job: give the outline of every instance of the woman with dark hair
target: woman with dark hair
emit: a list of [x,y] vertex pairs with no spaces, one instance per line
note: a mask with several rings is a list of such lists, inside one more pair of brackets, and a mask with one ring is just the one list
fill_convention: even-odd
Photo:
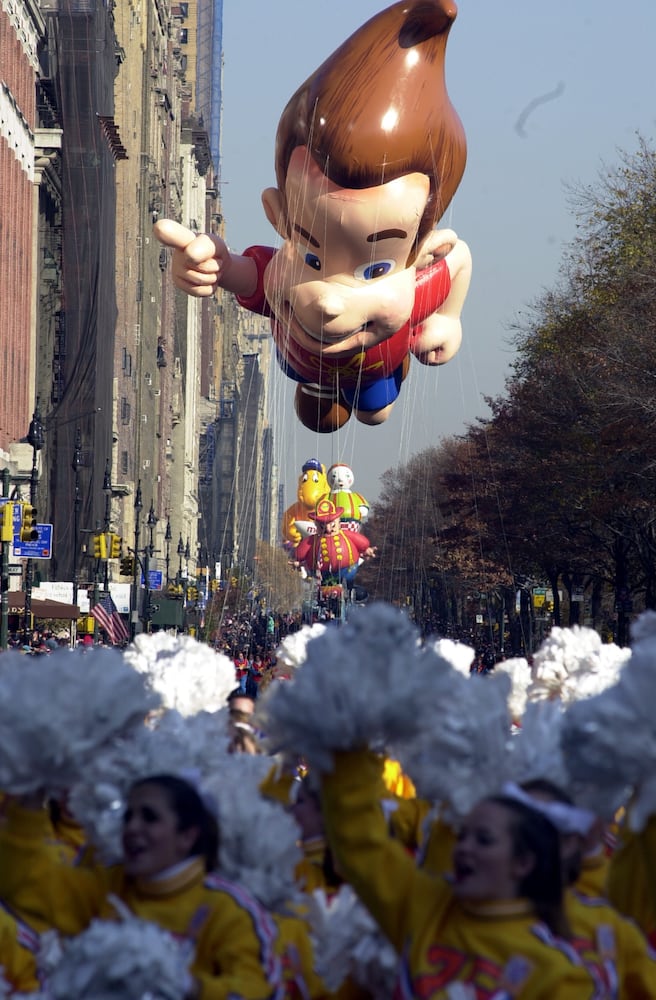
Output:
[[578,883],[591,834],[594,843],[597,820],[593,813],[577,807],[570,795],[548,779],[538,778],[525,783],[514,793],[530,800],[549,817],[558,831],[564,882],[564,904],[576,951],[609,990],[617,983],[617,995],[642,1000],[656,1000],[656,957],[638,926],[623,916],[598,894],[591,896],[580,890]]
[[139,918],[152,921],[192,945],[191,978],[186,1000],[213,1000],[235,995],[253,1000],[264,1000],[273,994],[279,983],[279,964],[272,951],[276,931],[270,918],[249,894],[215,872],[218,843],[217,821],[202,796],[190,781],[174,775],[160,774],[138,780],[130,789],[123,824],[123,863],[112,867],[74,868],[58,862],[45,843],[49,820],[46,810],[16,800],[9,802],[0,834],[0,897],[38,932],[52,927],[69,936],[83,931],[94,918],[116,919],[118,900]]
[[[512,853],[518,875],[517,895],[531,901],[535,913],[554,935],[567,939],[572,935],[565,915],[562,882],[555,878],[562,870],[559,835],[553,824],[542,814],[506,794],[488,798],[482,802],[478,813],[487,806],[500,807],[505,813],[512,846]],[[457,882],[458,865],[463,866],[463,832],[466,828],[466,822],[460,829],[454,851],[454,861]],[[464,857],[465,877],[461,879],[458,893],[459,899],[467,899],[466,856]],[[477,815],[476,811],[469,816],[469,822]]]
[[554,826],[534,809],[503,795],[481,801],[460,826],[453,850],[452,877],[438,877],[418,867],[405,848],[390,836],[380,802],[382,759],[367,751],[336,754],[334,771],[322,779],[322,799],[327,832],[340,874],[350,883],[401,957],[398,991],[399,997],[446,998],[453,983],[466,985],[472,998],[511,997],[523,1000],[583,1000],[604,995],[566,938],[568,928],[564,913],[558,834]]

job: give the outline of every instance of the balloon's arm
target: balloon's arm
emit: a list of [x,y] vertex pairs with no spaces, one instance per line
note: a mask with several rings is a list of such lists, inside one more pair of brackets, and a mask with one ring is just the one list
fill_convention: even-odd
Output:
[[[446,363],[457,353],[462,339],[461,314],[470,284],[472,269],[471,253],[467,244],[457,238],[450,250],[446,253],[445,257],[451,280],[451,287],[448,295],[440,307],[424,321],[419,331],[413,340],[411,350],[421,363],[428,365],[437,365]],[[435,236],[439,238],[440,233],[436,231]]]
[[231,252],[222,238],[213,234],[197,234],[173,220],[163,219],[154,224],[154,234],[161,244],[173,250],[172,265],[172,276],[175,285],[190,296],[205,297],[212,295],[217,288],[222,288],[235,294],[246,297],[253,295],[257,287],[257,266],[254,260]]

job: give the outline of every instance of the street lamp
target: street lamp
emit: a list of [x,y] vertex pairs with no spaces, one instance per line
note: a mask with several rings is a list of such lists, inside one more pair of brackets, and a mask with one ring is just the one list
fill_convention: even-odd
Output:
[[172,538],[171,526],[169,517],[167,517],[166,529],[164,538],[166,545],[165,565],[166,567],[166,585],[168,588],[170,581],[169,569],[170,563],[170,549]]
[[74,472],[74,526],[73,549],[73,605],[77,604],[78,597],[79,575],[78,565],[79,561],[79,526],[81,499],[79,470],[82,463],[81,438],[81,430],[79,426],[76,430],[74,453],[72,463],[72,468]]
[[140,525],[140,516],[143,506],[141,487],[141,481],[139,480],[137,486],[134,503],[135,521],[134,546],[134,567],[133,590],[133,599],[131,611],[131,637],[134,639],[136,632],[136,623],[138,607],[139,583],[140,564],[139,559]]
[[[30,504],[35,507],[37,498],[38,478],[38,453],[44,445],[44,431],[39,408],[39,400],[37,396],[33,414],[28,431],[27,440],[32,448],[32,466],[30,478]],[[28,557],[26,566],[23,632],[23,639],[25,644],[29,644],[32,619],[31,609],[33,580],[33,559]]]
[[186,565],[186,576],[188,580],[189,574],[189,561],[191,553],[190,552],[190,543],[188,538],[184,550],[184,554]]
[[185,550],[181,533],[177,547],[177,553],[179,557],[178,583],[182,580],[182,558],[184,554]]
[[150,565],[150,561],[154,553],[154,542],[153,537],[157,522],[152,499],[146,523],[149,530],[149,542],[144,549],[144,610],[143,615],[144,629],[147,634],[150,630],[151,610]]
[[[109,533],[111,520],[111,503],[112,495],[111,472],[110,459],[107,457],[104,475],[103,486],[103,492],[105,497],[104,528],[105,533]],[[105,593],[109,593],[109,563],[106,559],[104,567],[104,589]]]

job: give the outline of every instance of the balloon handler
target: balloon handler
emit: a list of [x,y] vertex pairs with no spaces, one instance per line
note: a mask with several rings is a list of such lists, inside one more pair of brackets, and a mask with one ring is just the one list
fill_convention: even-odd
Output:
[[362,560],[376,556],[376,548],[371,546],[368,538],[361,533],[342,529],[340,521],[343,510],[326,497],[319,501],[314,512],[309,515],[317,526],[317,534],[305,537],[295,550],[295,562],[320,579],[322,596],[336,596],[337,588],[345,588],[348,592],[352,590],[356,573]]
[[312,430],[328,433],[340,428],[352,415],[365,424],[378,425],[388,418],[413,355],[424,365],[440,365],[451,359],[461,345],[461,313],[471,278],[471,257],[467,245],[450,229],[436,229],[459,184],[465,166],[466,142],[463,127],[447,95],[444,71],[446,41],[458,9],[452,0],[402,0],[371,18],[347,40],[299,87],[282,113],[277,130],[275,156],[276,187],[262,192],[265,214],[283,241],[278,249],[256,245],[236,255],[217,234],[195,234],[173,220],[158,220],[153,231],[160,241],[173,249],[172,273],[175,284],[191,296],[210,296],[218,287],[233,293],[243,307],[270,317],[279,365],[297,385],[295,404],[300,421]]

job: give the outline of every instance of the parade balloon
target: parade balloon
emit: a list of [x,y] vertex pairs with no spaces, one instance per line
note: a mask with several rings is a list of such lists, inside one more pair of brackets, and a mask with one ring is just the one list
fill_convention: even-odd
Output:
[[329,497],[337,507],[341,507],[343,511],[340,519],[342,527],[348,530],[359,531],[362,524],[367,518],[369,514],[369,503],[362,495],[352,490],[354,482],[354,474],[351,468],[343,463],[334,463],[328,470],[326,476],[330,490]]
[[342,585],[351,590],[359,565],[364,559],[375,555],[376,549],[370,543],[368,538],[359,532],[346,530],[341,527],[340,519],[343,513],[343,508],[337,507],[330,498],[325,497],[318,502],[315,511],[309,515],[317,526],[317,533],[304,538],[295,550],[295,558],[298,564],[307,571],[308,575],[313,574],[319,578],[323,587]]
[[173,249],[174,282],[191,295],[210,295],[218,286],[234,293],[242,307],[270,316],[279,365],[297,384],[294,407],[303,425],[326,434],[341,427],[351,415],[372,426],[386,421],[409,369],[411,354],[426,365],[442,365],[458,351],[461,339],[460,316],[471,277],[471,258],[467,245],[450,229],[436,229],[459,184],[465,166],[466,144],[463,126],[448,97],[445,81],[445,45],[458,8],[452,0],[402,0],[371,18],[322,63],[289,100],[278,123],[275,153],[276,185],[262,194],[265,213],[282,240],[281,247],[251,246],[240,255],[231,252],[220,236],[195,234],[169,219],[156,222],[155,235]]
[[314,511],[319,500],[329,492],[329,488],[324,466],[316,459],[309,459],[303,464],[297,485],[297,501],[286,509],[282,517],[281,532],[284,543],[290,548],[295,548],[307,534],[316,532],[316,525],[310,516]]

